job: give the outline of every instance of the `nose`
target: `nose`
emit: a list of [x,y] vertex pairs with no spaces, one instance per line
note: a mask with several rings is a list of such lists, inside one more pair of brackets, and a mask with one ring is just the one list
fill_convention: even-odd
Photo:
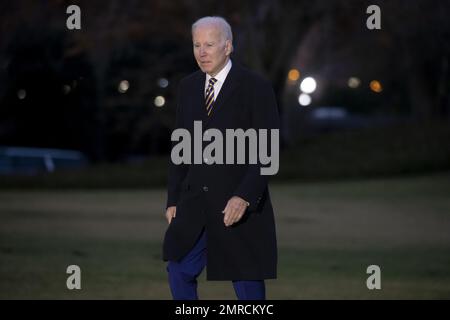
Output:
[[200,55],[201,56],[205,56],[206,55],[206,51],[204,47],[202,45],[200,48],[200,53],[199,51]]

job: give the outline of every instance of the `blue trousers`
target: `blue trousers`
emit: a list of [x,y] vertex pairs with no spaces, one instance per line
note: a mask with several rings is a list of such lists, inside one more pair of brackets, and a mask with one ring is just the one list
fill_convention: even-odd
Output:
[[[204,230],[193,248],[181,261],[169,261],[167,267],[169,282],[172,295],[174,300],[198,300],[197,287],[197,278],[200,274],[206,265],[206,233]],[[263,280],[258,280],[256,281],[232,281],[236,295],[239,300],[265,300],[265,284]]]

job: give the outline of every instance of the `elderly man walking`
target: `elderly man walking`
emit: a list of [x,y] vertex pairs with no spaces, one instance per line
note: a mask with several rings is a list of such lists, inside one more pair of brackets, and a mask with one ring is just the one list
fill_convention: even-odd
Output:
[[[229,164],[204,157],[200,164],[188,163],[177,164],[170,162],[169,169],[166,217],[169,224],[165,234],[163,248],[163,259],[168,262],[167,267],[170,289],[174,299],[198,299],[197,288],[197,277],[207,266],[207,280],[231,281],[238,299],[262,300],[266,297],[264,280],[277,278],[277,248],[274,215],[268,188],[268,176],[261,174],[262,163],[237,163]],[[176,128],[182,128],[194,135],[194,122],[201,121],[205,134],[212,129],[225,134],[227,129],[241,130],[279,130],[279,117],[275,97],[270,83],[259,75],[231,61],[230,56],[233,50],[231,27],[222,17],[204,17],[192,24],[193,51],[200,70],[184,78],[178,86]],[[233,157],[238,157],[241,150],[235,149]],[[246,151],[256,150],[246,144]],[[259,148],[265,143],[260,141]]]

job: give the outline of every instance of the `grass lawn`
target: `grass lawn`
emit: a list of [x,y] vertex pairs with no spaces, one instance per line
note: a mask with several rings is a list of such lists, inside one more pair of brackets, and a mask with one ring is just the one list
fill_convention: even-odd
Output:
[[[272,198],[276,212],[279,252],[279,279],[267,281],[267,297],[272,299],[450,299],[450,172],[423,176],[357,181],[278,184],[271,185]],[[166,226],[163,211],[165,200],[165,190],[100,190],[66,191],[0,191],[0,299],[170,299],[166,276],[165,265],[161,260],[161,242]],[[199,295],[205,299],[235,299],[230,282],[206,282],[204,273],[199,280]],[[66,267],[73,264],[80,265],[82,272],[82,289],[71,291],[66,288]],[[368,290],[366,286],[366,268],[373,264],[381,266],[381,290]]]

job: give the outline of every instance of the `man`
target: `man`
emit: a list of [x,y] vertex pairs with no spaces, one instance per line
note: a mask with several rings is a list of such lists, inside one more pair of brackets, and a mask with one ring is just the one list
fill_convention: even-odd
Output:
[[[164,238],[163,259],[168,262],[167,269],[173,299],[197,299],[197,277],[207,265],[207,280],[227,280],[232,281],[238,299],[265,300],[265,288],[264,279],[276,279],[277,251],[274,216],[267,184],[268,177],[260,174],[261,164],[212,164],[210,159],[204,158],[201,164],[175,164],[171,161],[169,168],[168,193],[166,216],[169,225]],[[194,121],[202,121],[203,129],[214,128],[225,134],[226,129],[279,129],[279,118],[274,94],[270,83],[254,73],[231,61],[230,56],[233,50],[231,27],[222,17],[204,17],[193,24],[192,31],[194,55],[200,70],[183,79],[180,83],[177,100],[177,114],[176,127],[187,129],[193,137]]]

